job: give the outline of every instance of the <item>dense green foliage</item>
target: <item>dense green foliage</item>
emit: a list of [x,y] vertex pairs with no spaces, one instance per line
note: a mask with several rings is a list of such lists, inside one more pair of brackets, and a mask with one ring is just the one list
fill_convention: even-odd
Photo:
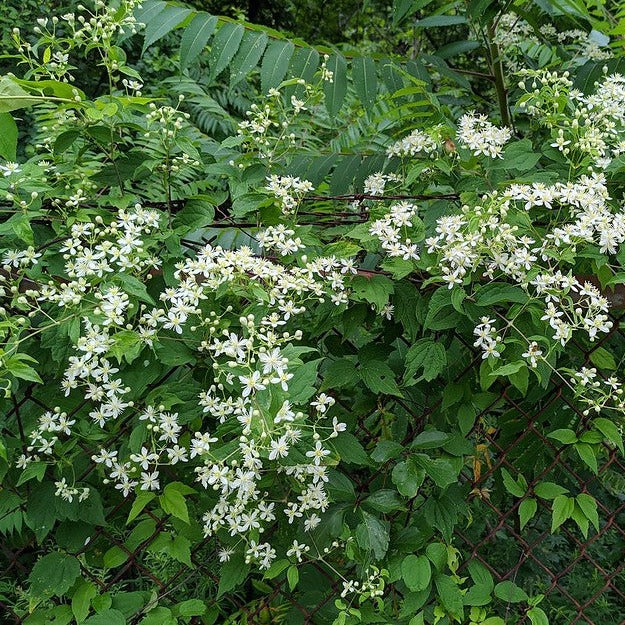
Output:
[[[233,623],[561,624],[575,620],[577,599],[597,623],[617,622],[625,607],[616,589],[625,582],[618,558],[625,546],[623,510],[624,339],[619,332],[620,290],[625,279],[625,112],[624,9],[578,0],[365,3],[337,2],[320,16],[319,4],[291,1],[228,6],[178,2],[121,0],[41,17],[32,29],[10,8],[0,18],[12,28],[3,39],[5,71],[0,80],[0,282],[1,307],[0,531],[8,556],[0,588],[0,608],[27,625]],[[568,570],[565,591],[549,572]],[[27,23],[37,8],[26,3],[22,17]],[[613,576],[597,578],[596,561]]]

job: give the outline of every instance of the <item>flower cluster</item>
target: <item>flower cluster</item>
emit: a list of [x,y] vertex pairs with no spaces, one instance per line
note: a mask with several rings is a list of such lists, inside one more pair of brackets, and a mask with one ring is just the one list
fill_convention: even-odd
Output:
[[471,150],[475,156],[484,155],[493,158],[502,157],[502,148],[510,139],[512,135],[511,129],[497,127],[489,121],[485,115],[480,115],[473,113],[467,113],[459,119],[457,137],[461,145]]
[[370,195],[380,196],[384,194],[387,183],[392,182],[400,182],[401,180],[400,176],[393,174],[384,174],[380,172],[369,175],[365,180],[363,186],[363,190],[365,194]]
[[[572,88],[573,84],[567,72],[562,73],[526,70],[520,74],[524,77],[519,86],[527,92],[520,102],[521,106],[541,124],[551,130],[553,141],[552,146],[560,150],[574,167],[591,167],[595,169],[607,167],[613,159],[625,152],[625,77],[619,74],[605,76],[602,81],[598,82],[593,93],[586,95]],[[569,110],[562,111],[554,103],[565,94],[571,103]]]
[[430,133],[417,129],[391,145],[387,150],[387,155],[390,157],[396,156],[401,157],[413,157],[422,154],[426,156],[435,156],[440,144]]
[[279,202],[282,211],[284,215],[291,215],[295,213],[302,198],[314,188],[311,182],[307,180],[303,180],[298,177],[288,176],[279,176],[275,174],[267,178],[268,184],[264,187],[272,193]]
[[402,229],[405,231],[414,226],[418,211],[416,206],[407,202],[400,202],[392,205],[384,217],[373,222],[369,230],[371,234],[380,240],[382,247],[389,256],[401,258],[405,260],[416,260],[420,258],[418,245],[412,242],[411,238],[402,236]]
[[574,58],[580,58],[596,61],[609,59],[612,55],[605,42],[601,41],[597,38],[598,32],[588,32],[578,29],[559,30],[551,23],[542,24],[540,28],[540,39],[529,23],[513,12],[502,15],[499,19],[495,40],[504,53],[504,59],[506,63],[512,70],[517,71],[527,65],[526,55],[536,59],[544,66],[548,62],[556,59],[559,53],[557,46],[561,47]]
[[[119,55],[108,55],[107,53],[117,36],[125,33],[132,34],[138,31],[139,25],[134,15],[134,11],[140,4],[140,0],[122,0],[121,4],[111,5],[103,0],[95,0],[93,13],[80,4],[79,9],[82,13],[78,15],[72,12],[59,16],[39,18],[33,30],[40,38],[37,47],[21,37],[19,29],[13,29],[12,36],[14,43],[24,62],[28,64],[32,72],[42,77],[71,82],[75,81],[75,77],[70,71],[76,68],[70,63],[70,54],[74,49],[89,46],[100,46],[103,52],[103,63],[112,75],[120,71],[123,65]],[[38,58],[39,50],[45,51],[41,59]],[[123,67],[126,73],[132,74],[133,70]]]
[[[512,185],[501,194],[495,193],[483,198],[482,204],[477,207],[464,206],[462,215],[441,217],[436,226],[437,235],[426,240],[430,252],[439,254],[442,276],[451,289],[454,284],[462,284],[466,276],[481,265],[486,275],[493,279],[498,272],[518,283],[532,296],[542,298],[545,304],[543,320],[547,321],[554,331],[553,339],[564,345],[570,340],[575,329],[584,329],[592,342],[598,333],[608,332],[612,325],[607,316],[608,302],[594,285],[581,283],[577,278],[553,266],[553,260],[584,242],[598,243],[604,251],[616,251],[616,245],[624,240],[619,234],[622,230],[622,215],[612,213],[606,201],[608,197],[604,179],[598,175],[580,177],[579,182],[553,185]],[[521,204],[522,210],[551,209],[553,205],[569,210],[574,219],[571,223],[555,226],[545,234],[540,244],[526,234],[517,235],[518,228],[508,221],[508,216],[513,215],[516,201]]]
[[502,337],[498,333],[498,329],[493,325],[496,321],[487,317],[482,317],[479,324],[474,328],[474,334],[477,338],[473,345],[482,349],[482,358],[485,359],[489,357],[499,358],[501,354],[499,350],[501,349],[500,345],[502,341]]
[[305,248],[300,237],[298,237],[293,229],[289,228],[282,223],[277,226],[269,226],[257,235],[258,242],[261,249],[275,249],[283,256],[293,254]]

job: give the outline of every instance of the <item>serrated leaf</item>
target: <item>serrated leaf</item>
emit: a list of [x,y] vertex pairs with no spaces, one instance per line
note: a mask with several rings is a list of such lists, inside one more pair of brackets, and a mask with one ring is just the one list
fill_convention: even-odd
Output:
[[347,92],[347,64],[344,57],[338,53],[331,55],[327,62],[327,69],[333,73],[333,77],[332,82],[325,81],[323,87],[325,97],[325,103],[327,111],[331,117],[335,117],[342,105]]
[[449,461],[439,458],[433,459],[423,454],[418,454],[413,457],[416,464],[425,470],[427,476],[431,478],[438,487],[442,489],[457,481],[457,473]]
[[408,588],[412,591],[418,591],[425,590],[431,582],[431,567],[429,559],[425,556],[417,556],[412,554],[405,557],[402,562],[401,567],[402,578]]
[[215,79],[221,74],[231,61],[237,52],[241,43],[245,30],[242,25],[229,22],[221,26],[218,31],[213,40],[209,57],[210,78]]
[[17,125],[11,114],[7,112],[0,113],[0,157],[9,161],[15,161],[16,157],[16,153],[18,133]]
[[450,577],[446,575],[437,575],[434,580],[439,600],[447,612],[448,612],[457,620],[462,620],[464,615],[463,606],[463,597],[458,584]]
[[392,480],[397,488],[399,493],[406,497],[412,498],[416,495],[425,478],[425,470],[417,466],[411,458],[395,465],[392,472]]
[[192,13],[191,9],[177,6],[167,5],[159,12],[147,23],[144,34],[144,42],[142,50],[143,55],[148,47],[166,35],[178,26]]
[[41,557],[34,566],[28,578],[30,586],[29,591],[32,597],[40,597],[63,596],[69,589],[80,575],[80,564],[76,557],[63,553],[58,552],[54,552]]
[[360,377],[364,383],[372,392],[381,394],[392,395],[399,397],[404,397],[395,382],[394,373],[385,362],[376,360],[370,360],[360,366],[359,371]]
[[284,78],[288,70],[295,48],[294,44],[289,41],[282,41],[278,40],[271,43],[267,48],[264,54],[261,66],[261,86],[262,92],[266,94],[272,88],[278,87]]
[[186,69],[192,61],[196,59],[203,50],[214,31],[217,24],[217,17],[203,12],[198,12],[193,18],[188,26],[186,27],[182,36],[180,48],[180,65],[182,70]]
[[230,65],[230,85],[231,87],[237,84],[247,76],[258,64],[265,50],[268,39],[267,35],[263,33],[246,33],[236,55],[233,59]]
[[476,304],[481,307],[486,307],[502,303],[508,304],[512,302],[521,303],[526,303],[529,299],[527,294],[519,287],[510,284],[493,282],[479,288],[476,293]]
[[126,619],[121,611],[114,609],[107,609],[96,614],[90,617],[84,622],[84,625],[126,625]]
[[356,528],[355,535],[357,543],[362,549],[372,552],[376,559],[382,559],[385,555],[388,549],[389,543],[389,527],[388,523],[361,509],[362,521]]
[[189,524],[189,518],[188,509],[183,494],[176,488],[174,484],[168,484],[164,489],[163,493],[159,498],[159,502],[164,511],[165,512]]
[[356,92],[366,110],[370,110],[375,103],[377,96],[377,82],[376,67],[373,59],[367,56],[357,57],[352,60],[352,76]]
[[422,368],[423,374],[414,381],[423,379],[428,382],[433,380],[437,377],[444,371],[447,364],[447,358],[445,346],[440,342],[434,341],[429,338],[420,339],[406,351],[405,364],[404,383],[408,383],[416,374]]

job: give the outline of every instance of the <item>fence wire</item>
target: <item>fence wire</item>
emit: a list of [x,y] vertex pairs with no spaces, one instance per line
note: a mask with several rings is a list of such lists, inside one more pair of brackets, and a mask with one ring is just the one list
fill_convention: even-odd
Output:
[[[563,380],[554,377],[538,403],[522,398],[510,386],[498,385],[493,401],[481,411],[466,438],[476,450],[472,464],[465,465],[459,480],[467,487],[472,515],[470,522],[456,525],[454,543],[464,557],[463,571],[470,560],[479,561],[490,571],[496,583],[509,580],[534,594],[544,594],[553,625],[625,625],[625,463],[617,450],[606,445],[604,460],[595,474],[573,459],[565,447],[556,445],[546,434],[557,423],[575,414],[579,435],[587,429],[589,417],[582,413]],[[141,533],[116,529],[124,524],[107,521],[127,517],[131,503],[119,497],[116,504],[105,509],[106,520],[76,548],[69,537],[67,550],[82,559],[84,578],[92,581],[101,592],[155,590],[154,601],[174,597],[215,599],[218,583],[216,545],[211,537],[194,544],[186,564],[159,557],[158,546],[170,538],[168,531],[172,519],[145,509]],[[313,562],[301,566],[300,579],[312,578],[314,591],[303,594],[291,592],[285,582],[273,580],[247,582],[247,587],[220,599],[228,603],[233,622],[260,625],[268,623],[323,624],[333,621],[334,600],[340,596],[340,583],[323,564]],[[562,485],[574,492],[591,494],[598,502],[599,530],[591,530],[587,539],[565,523],[555,535],[551,533],[551,509],[549,503],[537,496],[537,515],[521,530],[518,511],[523,501],[535,494],[533,489],[545,480]],[[51,539],[38,544],[24,531],[0,542],[0,577],[6,585],[26,588],[28,575],[37,559],[56,547]],[[19,431],[24,439],[23,424],[30,413],[51,409],[41,388],[33,384],[14,402],[4,420],[8,430]],[[410,414],[412,424],[402,443],[409,445],[440,407],[443,397],[433,396],[426,406],[417,407],[397,398],[389,399],[389,411],[398,406]],[[501,487],[500,473],[503,468],[513,477],[525,472],[531,465],[533,477],[523,498],[512,498]],[[116,546],[121,563],[105,577],[94,574],[88,564],[88,552],[103,553]],[[625,344],[619,318],[615,317],[612,331],[589,349],[577,346],[587,365],[595,349]],[[356,434],[369,445],[376,440],[371,425],[378,410],[360,417]],[[457,382],[475,376],[481,357],[458,334],[457,338],[473,353]],[[0,622],[22,624],[27,619],[16,614],[0,592]],[[365,496],[376,476],[359,473],[351,476],[359,493]],[[428,495],[419,493],[412,501],[407,516],[420,515]],[[96,466],[90,459],[94,450],[84,447],[85,464],[79,478],[85,480]],[[519,624],[530,622],[524,611],[505,622]],[[143,608],[127,619],[130,624],[138,624],[145,615]],[[375,475],[392,472],[392,459]],[[117,431],[115,439],[128,434],[127,424]],[[74,408],[75,415],[83,408],[82,403]],[[198,617],[190,623],[202,623]]]

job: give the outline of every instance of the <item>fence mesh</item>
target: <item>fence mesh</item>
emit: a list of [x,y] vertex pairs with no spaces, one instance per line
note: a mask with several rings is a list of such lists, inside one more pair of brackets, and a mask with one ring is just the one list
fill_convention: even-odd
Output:
[[[542,604],[556,625],[625,625],[625,463],[617,450],[608,447],[596,474],[572,455],[572,450],[554,443],[546,434],[561,422],[570,423],[574,414],[579,435],[586,430],[589,417],[581,412],[564,381],[554,376],[539,402],[533,402],[531,390],[524,399],[509,386],[499,385],[464,438],[474,449],[472,463],[465,464],[460,476],[471,509],[470,522],[456,525],[453,541],[464,559],[463,569],[472,559],[485,565],[496,582],[511,580],[529,592],[547,596]],[[95,532],[82,535],[74,527],[70,535],[62,536],[63,548],[80,557],[84,575],[103,592],[153,590],[155,599],[174,597],[216,598],[218,584],[216,547],[212,538],[176,544],[168,530],[175,520],[148,510],[140,524],[120,531],[131,505],[120,496],[108,507]],[[333,619],[334,603],[341,590],[339,581],[322,563],[302,565],[299,578],[313,577],[315,592],[290,592],[286,583],[273,580],[249,581],[243,591],[226,594],[229,610],[242,623],[329,623]],[[521,530],[518,511],[524,500],[534,494],[533,487],[544,481],[557,483],[575,492],[590,493],[598,502],[599,528],[584,538],[577,528],[563,525],[558,533],[551,534],[551,503],[536,496],[537,514]],[[0,543],[0,571],[5,584],[26,588],[26,580],[37,558],[56,547],[53,542],[22,539],[30,534],[23,531]],[[13,402],[5,419],[8,430],[23,432],[23,424],[31,415],[51,408],[42,388],[34,384]],[[402,443],[409,444],[438,411],[445,397],[434,394],[421,406],[395,397],[382,407],[388,410],[403,410],[409,413],[411,426]],[[577,346],[584,361],[589,364],[593,351],[601,347],[622,352],[625,339],[617,314],[611,333],[588,348]],[[514,478],[521,473],[527,476],[530,467],[526,496],[512,499],[500,485],[503,468]],[[357,435],[370,446],[375,442],[375,423],[380,414],[379,405],[358,420]],[[355,471],[351,477],[364,497],[376,479],[392,473],[392,459],[375,476]],[[93,574],[88,559],[90,554],[107,552],[116,564],[106,576]],[[456,383],[474,375],[481,356],[459,334],[456,338],[473,354]],[[0,593],[1,622],[23,623],[26,619],[17,615]],[[406,515],[422,515],[428,502],[427,491],[415,496]],[[94,450],[84,447],[84,464],[74,468],[86,480],[96,466],[90,459]],[[506,623],[529,623],[527,614],[515,607],[514,617],[511,611]],[[179,550],[179,561],[161,556],[163,543],[171,543],[170,550]],[[146,614],[130,609],[129,623],[138,623]],[[129,433],[124,425],[114,434],[116,439]],[[174,367],[165,377],[181,373]],[[176,479],[174,468],[168,479]],[[78,403],[75,415],[84,407]],[[17,497],[15,510],[21,506]],[[15,511],[7,510],[5,518]]]

